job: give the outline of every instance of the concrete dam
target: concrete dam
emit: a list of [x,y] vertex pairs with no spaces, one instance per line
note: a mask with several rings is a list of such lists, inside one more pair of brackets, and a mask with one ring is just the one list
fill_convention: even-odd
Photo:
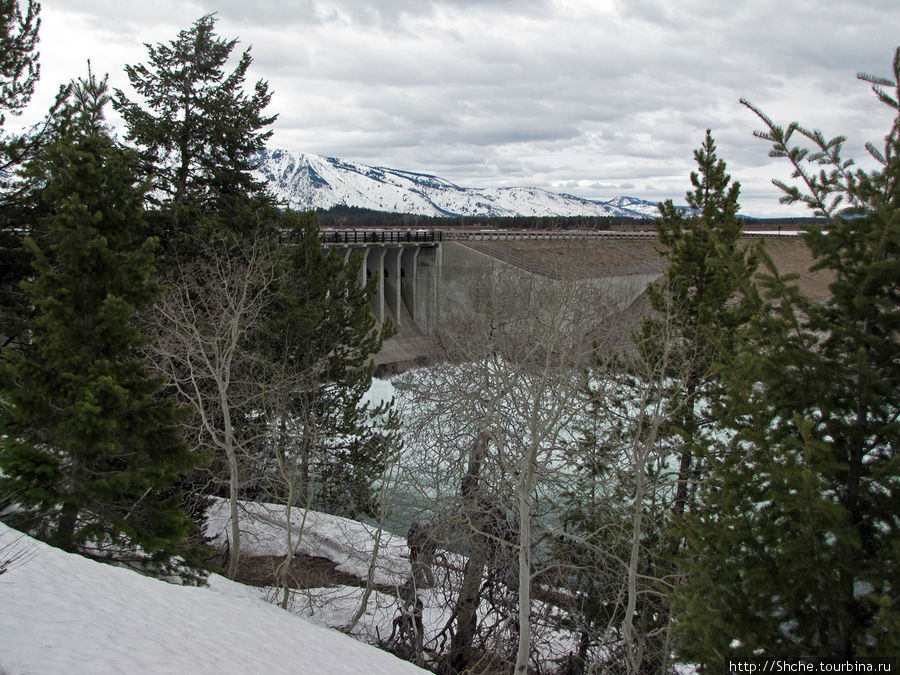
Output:
[[[378,281],[371,309],[379,324],[389,318],[397,328],[397,334],[388,340],[374,361],[382,372],[421,362],[433,351],[434,338],[440,330],[442,311],[451,301],[460,302],[467,282],[497,269],[548,279],[573,278],[596,286],[597,292],[613,298],[609,320],[619,323],[624,334],[632,331],[649,308],[645,294],[646,288],[663,274],[666,264],[654,231],[623,232],[560,230],[418,230],[414,229],[346,230],[324,229],[324,246],[337,248],[346,259],[355,251],[363,256],[359,284],[375,277]],[[768,249],[782,272],[799,272],[801,289],[811,297],[823,296],[828,280],[822,273],[809,273],[812,259],[802,240],[795,233],[766,236]],[[749,235],[744,240],[748,244],[759,235]]]

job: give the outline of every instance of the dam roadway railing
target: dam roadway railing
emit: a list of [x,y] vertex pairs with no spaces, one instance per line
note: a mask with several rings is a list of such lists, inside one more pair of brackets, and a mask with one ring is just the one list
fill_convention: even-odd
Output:
[[483,229],[426,229],[392,228],[368,229],[364,228],[344,229],[322,228],[324,243],[342,245],[425,243],[434,243],[446,241],[485,240],[543,240],[588,239],[599,238],[610,239],[656,238],[656,232],[651,230],[627,231],[592,230],[505,230]]
[[[423,244],[447,241],[531,240],[630,239],[654,239],[658,236],[656,230],[551,230],[463,229],[421,229],[397,227],[399,228],[322,228],[324,243],[335,245],[394,244],[416,243]],[[792,237],[798,235],[799,230],[745,230],[741,236],[745,238],[757,238],[763,236],[770,238]]]

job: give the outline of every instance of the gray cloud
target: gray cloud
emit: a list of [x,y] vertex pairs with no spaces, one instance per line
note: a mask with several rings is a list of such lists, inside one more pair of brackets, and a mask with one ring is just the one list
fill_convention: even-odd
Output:
[[535,185],[604,200],[627,191],[644,198],[682,200],[693,165],[692,153],[710,127],[734,179],[742,181],[745,213],[785,213],[769,180],[787,176],[784,168],[767,157],[768,147],[751,136],[761,123],[737,99],[747,97],[782,123],[797,119],[830,135],[846,134],[848,154],[862,156],[864,142],[883,138],[891,118],[855,76],[859,70],[886,74],[897,41],[900,8],[895,1],[805,2],[689,0],[676,4],[663,0],[321,0],[286,3],[280,0],[114,3],[109,0],[59,0],[44,5],[42,104],[58,83],[83,72],[82,63],[91,57],[97,70],[109,70],[113,86],[127,86],[120,68],[145,59],[144,42],[168,41],[204,13],[217,11],[220,33],[253,48],[253,78],[267,78],[274,93],[271,111],[279,114],[274,142],[289,148],[435,174],[468,186]]

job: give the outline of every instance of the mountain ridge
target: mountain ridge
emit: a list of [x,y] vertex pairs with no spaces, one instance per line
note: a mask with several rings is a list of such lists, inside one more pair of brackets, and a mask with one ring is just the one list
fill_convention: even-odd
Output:
[[485,216],[491,217],[532,216],[604,216],[638,218],[655,217],[658,213],[656,203],[629,196],[620,196],[607,201],[592,200],[532,187],[474,188],[462,187],[436,175],[369,165],[342,159],[280,149],[266,149],[261,154],[256,176],[266,182],[274,196],[295,210],[326,209],[340,205],[404,214],[443,217]]

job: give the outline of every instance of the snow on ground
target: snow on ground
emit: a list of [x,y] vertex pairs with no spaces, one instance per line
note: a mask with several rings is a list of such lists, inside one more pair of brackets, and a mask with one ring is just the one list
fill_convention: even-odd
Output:
[[[406,539],[353,520],[294,507],[291,511],[294,553],[325,558],[336,564],[336,570],[350,574],[362,580],[366,580],[376,540],[379,539],[379,550],[372,581],[377,585],[394,589],[390,594],[374,590],[368,600],[366,610],[353,634],[369,643],[390,637],[393,620],[399,612],[398,598],[411,573]],[[286,511],[284,506],[260,503],[240,502],[241,555],[266,556],[284,556],[286,551]],[[293,592],[289,605],[291,611],[324,626],[337,627],[346,625],[357,610],[364,589],[359,587],[337,586],[329,588],[298,589]],[[417,594],[425,606],[423,618],[427,635],[436,634],[449,618],[449,610],[444,597],[436,590],[419,587]],[[207,514],[206,534],[213,538],[213,544],[222,547],[230,530],[230,515],[227,500],[216,499]],[[271,588],[247,588],[245,592],[276,602],[280,599],[279,591]],[[450,557],[457,568],[462,568],[463,559],[444,553],[445,558]]]
[[148,578],[131,571],[104,565],[54,548],[25,536],[0,523],[0,551],[6,557],[17,550],[25,555],[0,576],[0,674],[15,675],[50,673],[181,673],[221,675],[251,673],[350,673],[395,674],[423,672],[412,664],[332,630],[326,629],[257,599],[257,591],[213,575],[209,588],[183,587]]
[[[353,520],[293,507],[291,513],[292,545],[295,553],[326,558],[336,564],[338,571],[346,572],[362,579],[366,579],[376,537],[380,535],[379,552],[374,579],[375,584],[400,586],[409,574],[410,569],[405,539]],[[240,502],[241,554],[258,556],[284,556],[287,550],[287,514],[285,506],[248,502]],[[230,515],[228,501],[217,498],[207,513],[206,535],[213,538],[214,545],[223,546],[230,531]]]
[[[406,539],[356,521],[294,507],[291,511],[291,526],[295,553],[323,557],[335,563],[336,569],[365,580],[377,539],[379,548],[373,579],[383,590],[372,590],[362,616],[351,634],[366,642],[386,641],[392,634],[395,619],[401,612],[400,598],[411,574]],[[285,554],[286,510],[284,506],[240,501],[239,508],[242,555],[281,556]],[[288,605],[291,612],[324,626],[335,627],[347,625],[359,607],[364,588],[350,586],[298,589],[291,593]],[[423,607],[424,642],[427,651],[452,615],[445,589],[458,584],[465,561],[461,555],[439,550],[433,569],[435,588],[418,586],[415,592]],[[577,648],[573,634],[535,626],[535,637],[545,658],[562,656]],[[214,544],[222,547],[230,530],[230,513],[226,500],[217,499],[207,513],[206,535],[214,538]],[[498,614],[484,603],[478,610],[482,620],[492,611],[489,621],[497,626],[515,618]],[[246,591],[273,602],[281,600],[279,589],[253,588]],[[547,608],[541,603],[534,600],[534,610],[542,615]]]
[[[338,568],[364,580],[376,540],[380,543],[374,580],[381,590],[373,589],[353,633],[359,641],[328,627],[346,626],[359,607],[365,589],[353,586],[293,590],[287,612],[277,607],[279,589],[246,586],[211,574],[208,588],[183,587],[69,554],[22,535],[0,523],[0,561],[20,552],[19,560],[0,576],[0,675],[56,673],[179,673],[227,675],[249,673],[350,673],[395,674],[425,672],[364,642],[387,641],[400,611],[399,599],[411,573],[405,539],[356,521],[297,508],[290,510],[296,552],[330,559]],[[285,554],[285,508],[278,505],[240,502],[242,555],[279,556]],[[465,559],[445,551],[437,552],[443,563],[434,567],[435,588],[419,587],[415,594],[422,603],[426,651],[451,616],[445,589],[460,572]],[[544,659],[559,658],[576,648],[573,634],[535,625],[535,637]],[[227,502],[217,499],[208,513],[207,533],[223,545],[230,521]],[[479,613],[498,625],[515,617],[485,616],[491,609],[482,606]],[[541,616],[548,608],[536,601],[532,609]]]

